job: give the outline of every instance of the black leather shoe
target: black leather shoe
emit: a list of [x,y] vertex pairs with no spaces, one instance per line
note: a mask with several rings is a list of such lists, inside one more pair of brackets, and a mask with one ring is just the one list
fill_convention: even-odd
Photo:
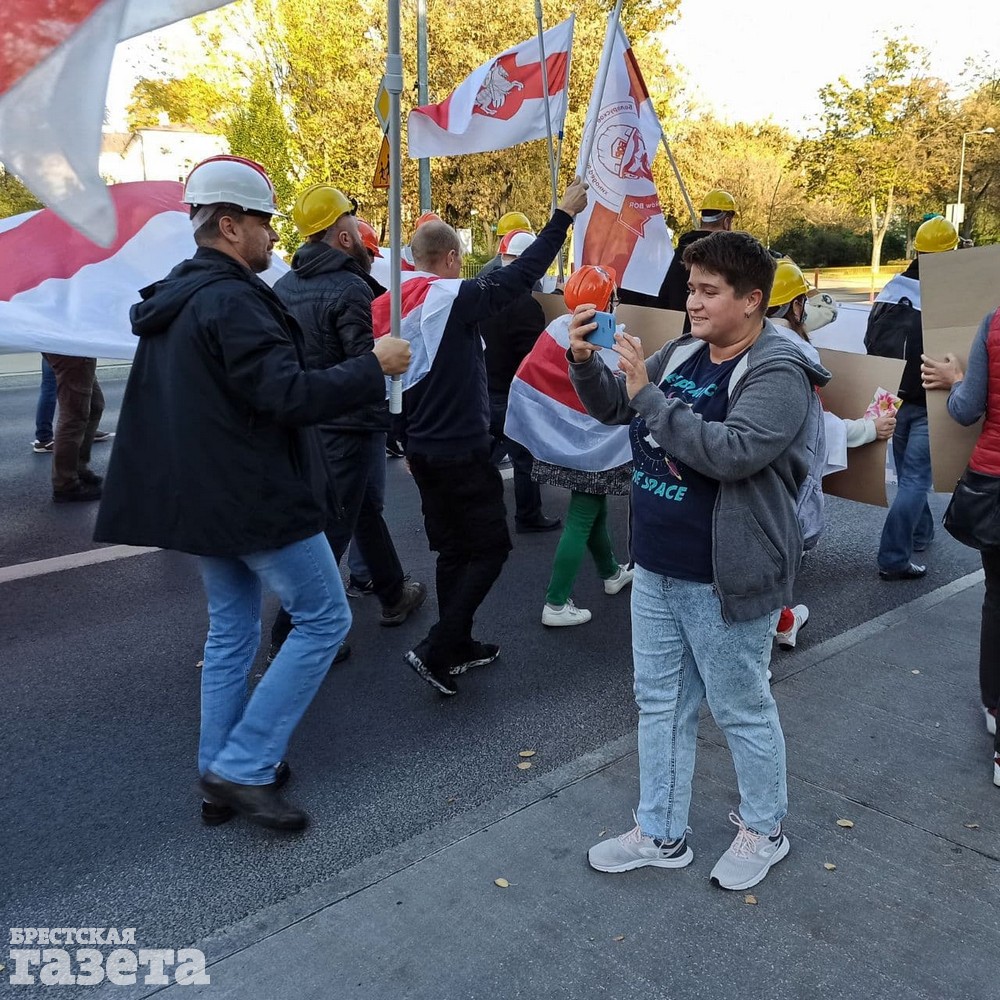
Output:
[[103,483],[103,478],[89,469],[83,469],[78,472],[78,477],[81,483],[87,486],[93,486],[100,487]]
[[[204,798],[201,805],[201,817],[204,824],[210,826],[220,825],[229,821],[236,815],[236,810],[227,805],[218,804]],[[290,767],[286,761],[281,761],[275,768],[274,788],[280,789],[286,785],[291,776]]]
[[515,529],[517,533],[532,533],[547,532],[555,530],[561,527],[562,523],[561,518],[550,518],[542,515],[537,518],[530,521],[519,521],[515,520]]
[[308,815],[285,801],[279,790],[276,771],[276,781],[270,784],[257,786],[240,784],[228,781],[209,771],[201,777],[200,786],[207,800],[217,806],[227,807],[243,815],[252,822],[268,828],[282,830],[297,830],[305,828],[309,821]]
[[339,648],[332,661],[334,665],[339,664],[347,660],[351,654],[351,645],[346,641],[344,641]]
[[926,574],[926,567],[917,565],[911,563],[902,570],[889,570],[879,569],[879,576],[881,580],[888,581],[910,580],[921,578]]
[[102,496],[101,486],[88,484],[79,480],[75,486],[67,490],[53,491],[52,498],[54,503],[84,502],[100,500]]

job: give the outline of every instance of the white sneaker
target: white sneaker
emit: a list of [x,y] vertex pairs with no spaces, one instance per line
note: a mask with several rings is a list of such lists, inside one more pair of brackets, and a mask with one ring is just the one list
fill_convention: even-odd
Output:
[[983,705],[984,716],[985,714],[987,732],[991,735],[996,735],[997,729],[997,721],[998,709],[990,709]]
[[794,619],[792,625],[785,631],[777,630],[776,639],[780,648],[786,650],[795,649],[798,632],[805,626],[809,618],[809,610],[807,606],[801,604],[795,606],[791,609]]
[[632,582],[634,574],[634,570],[624,565],[619,565],[616,575],[610,578],[604,580],[604,589],[606,594],[610,595],[614,595],[618,593]]
[[994,754],[994,769],[993,784],[1000,788],[1000,754]]
[[595,870],[612,873],[619,873],[646,866],[675,869],[685,867],[693,861],[693,852],[687,845],[685,836],[674,842],[658,841],[643,834],[638,824],[631,831],[599,843],[588,850],[588,862]]
[[554,607],[548,603],[544,605],[541,620],[543,625],[552,627],[581,625],[590,621],[592,616],[589,610],[576,607],[572,600],[567,600],[566,604],[561,607]]
[[720,887],[731,890],[743,890],[758,884],[768,874],[769,868],[789,854],[789,843],[779,827],[771,836],[759,834],[747,827],[740,816],[730,812],[730,820],[739,828],[732,844],[715,865],[710,875],[710,880]]

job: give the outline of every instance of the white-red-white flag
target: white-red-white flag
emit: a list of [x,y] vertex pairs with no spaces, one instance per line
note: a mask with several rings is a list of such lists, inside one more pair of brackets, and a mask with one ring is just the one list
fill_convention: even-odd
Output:
[[0,160],[46,205],[101,246],[109,246],[115,238],[114,210],[98,170],[102,127],[109,73],[117,42],[228,3],[231,0],[5,0],[0,18]]
[[[167,275],[172,268],[196,251],[187,205],[180,203],[184,187],[178,182],[149,181],[114,185],[108,189],[117,236],[109,247],[101,248],[48,209],[0,220],[0,351],[36,351],[88,357],[131,358],[138,344],[129,319],[129,307],[138,301],[141,288]],[[275,256],[271,268],[260,276],[270,285],[289,268]]]
[[[404,272],[402,276],[401,299],[401,323],[400,336],[411,344],[411,364],[402,377],[403,391],[409,389],[428,374],[438,351],[451,309],[461,285],[461,279],[444,279],[422,272]],[[373,333],[376,339],[390,333],[391,310],[390,293],[385,293],[372,302]]]
[[[510,388],[505,429],[506,435],[525,446],[535,458],[551,464],[586,472],[607,471],[632,460],[627,426],[609,426],[601,424],[587,413],[570,380],[566,353],[569,346],[569,314],[555,319],[539,337],[533,348],[519,366]],[[602,350],[599,357],[614,371],[618,371],[618,355],[612,350]]]
[[[608,54],[610,60],[603,98],[592,94],[577,171],[590,185],[588,206],[574,220],[574,265],[591,264],[609,265],[615,270],[620,287],[653,295],[658,293],[673,252],[651,168],[661,143],[662,129],[631,47],[619,24]],[[589,133],[595,134],[589,164],[582,163]]]
[[[547,133],[539,44],[537,36],[513,47],[479,67],[456,88],[443,103],[413,108],[408,117],[408,146],[410,158],[457,155],[505,149],[520,143],[546,137]],[[543,33],[546,68],[547,67],[550,115],[554,131],[561,129],[566,112],[574,21],[572,17]]]

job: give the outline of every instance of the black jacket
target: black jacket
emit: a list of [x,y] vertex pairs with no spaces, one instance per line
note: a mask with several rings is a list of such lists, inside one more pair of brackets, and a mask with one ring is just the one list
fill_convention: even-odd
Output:
[[480,322],[480,332],[485,343],[485,360],[487,372],[488,389],[491,394],[507,395],[515,373],[522,360],[532,349],[539,335],[546,328],[545,315],[541,306],[531,293],[525,293],[514,299],[502,312]]
[[[895,302],[877,301],[873,304],[867,323],[865,338],[866,352],[870,355],[906,360],[898,391],[900,398],[911,404],[926,406],[926,391],[923,387],[921,373],[923,347],[922,336],[922,314],[920,308],[914,306],[909,298],[902,296]],[[919,282],[919,257],[916,257],[899,277]],[[892,278],[884,291],[889,289],[896,279]]]
[[534,283],[542,277],[561,247],[572,219],[558,208],[537,238],[514,263],[461,282],[446,323],[439,348],[428,374],[404,393],[403,402],[406,452],[434,456],[455,456],[489,448],[491,444],[489,402],[480,326],[480,322],[500,312],[518,296],[530,291]]
[[[684,234],[680,237],[658,294],[654,296],[623,289],[620,294],[620,300],[623,304],[627,303],[686,312],[688,270],[682,260],[684,251],[690,244],[703,237],[709,235],[711,231],[703,230],[695,230]],[[683,331],[687,333],[690,329],[690,319],[685,316]]]
[[[292,269],[275,283],[274,291],[302,329],[305,339],[306,367],[311,368],[328,368],[372,350],[374,344],[371,316],[371,301],[385,291],[354,259],[340,250],[321,243],[306,243],[292,256]],[[388,402],[384,399],[343,414],[323,425],[327,429],[357,431],[387,431],[389,427]]]
[[140,339],[124,395],[95,532],[95,541],[155,546],[203,555],[235,556],[284,546],[322,531],[329,501],[325,463],[312,425],[384,396],[384,377],[376,357],[369,353],[327,370],[303,371],[302,332],[270,288],[234,259],[216,250],[201,248],[166,277],[141,291],[142,300],[131,308],[132,330]]

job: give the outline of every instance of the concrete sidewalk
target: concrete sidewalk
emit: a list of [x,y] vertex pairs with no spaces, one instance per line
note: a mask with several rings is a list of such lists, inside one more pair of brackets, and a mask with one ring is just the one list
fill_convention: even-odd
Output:
[[[605,876],[588,869],[584,851],[599,838],[629,829],[637,792],[635,738],[630,736],[556,771],[544,773],[545,745],[539,745],[522,790],[430,831],[200,944],[209,956],[211,985],[164,988],[180,997],[413,1000],[609,997],[618,1000],[865,997],[917,1000],[994,1000],[1000,992],[1000,792],[992,783],[991,748],[981,713],[976,679],[981,573],[970,575],[806,652],[774,655],[774,683],[788,746],[791,854],[748,896],[712,888],[707,874],[734,834],[726,816],[739,800],[731,764],[721,733],[707,717],[702,722],[691,822],[695,862],[683,871],[644,870]],[[116,997],[151,995],[154,988],[116,988],[101,993]]]

